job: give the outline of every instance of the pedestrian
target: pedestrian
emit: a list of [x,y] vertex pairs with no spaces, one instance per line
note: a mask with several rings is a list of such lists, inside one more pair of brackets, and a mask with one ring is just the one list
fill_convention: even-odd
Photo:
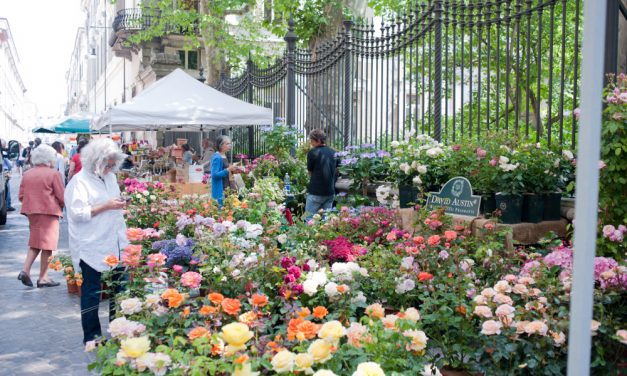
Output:
[[[84,343],[98,338],[102,335],[98,312],[101,288],[101,273],[110,269],[104,261],[107,256],[113,255],[120,259],[122,250],[129,244],[126,234],[126,225],[123,212],[126,202],[120,195],[120,191],[115,174],[127,156],[115,144],[112,140],[103,138],[92,141],[80,151],[82,168],[69,182],[65,194],[68,216],[69,245],[75,270],[81,270],[83,277],[83,284],[81,288],[81,318]],[[110,296],[109,320],[114,318],[115,296]],[[112,276],[118,290],[121,273],[117,268]]]
[[52,287],[60,285],[48,277],[48,264],[51,253],[57,249],[59,236],[59,219],[62,215],[62,209],[64,205],[64,187],[59,174],[54,168],[56,161],[56,151],[48,145],[41,145],[31,152],[31,161],[34,167],[24,173],[19,190],[19,199],[22,204],[21,213],[28,217],[30,233],[28,245],[29,250],[22,270],[17,277],[25,285],[32,287],[33,283],[30,277],[30,270],[35,259],[40,253],[40,272],[36,287]]
[[3,158],[3,172],[5,175],[5,200],[7,211],[15,211],[16,209],[12,207],[10,184],[12,165],[8,158]]
[[122,170],[131,170],[134,166],[134,164],[132,158],[132,154],[129,150],[129,148],[127,144],[123,144],[121,148],[122,152],[127,155],[121,167]]
[[312,148],[307,155],[307,168],[310,179],[307,189],[305,212],[305,220],[308,221],[320,210],[327,210],[331,209],[334,201],[336,176],[337,163],[334,150],[326,145],[326,134],[320,129],[315,129],[310,132],[309,137]]
[[16,163],[16,165],[19,175],[22,176],[25,158],[23,154],[24,152],[24,148],[22,144],[20,142],[19,146],[17,158]]
[[58,141],[54,141],[52,145],[53,149],[57,152],[56,159],[55,168],[59,173],[61,177],[64,185],[66,181],[66,167],[65,158],[63,154],[64,148],[64,144]]
[[193,162],[193,152],[192,152],[190,147],[189,144],[184,144],[183,143],[182,148],[184,151],[182,158],[184,163],[189,164],[191,165]]
[[78,141],[77,153],[71,158],[70,162],[70,166],[67,177],[68,183],[74,175],[81,171],[82,167],[81,158],[80,154],[83,147],[85,147],[89,142],[83,138]]
[[203,171],[208,174],[210,173],[211,165],[211,159],[213,155],[215,152],[212,141],[206,138],[204,138],[202,144],[203,149],[202,154],[201,163],[203,166]]
[[224,192],[226,188],[230,187],[229,178],[230,173],[233,171],[233,166],[229,166],[226,154],[231,150],[232,142],[228,136],[222,135],[216,139],[217,150],[214,154],[211,160],[211,171],[212,193],[212,198],[217,201],[220,207],[222,207],[224,203]]
[[72,146],[70,150],[69,156],[70,160],[77,152],[77,145],[75,144],[73,145]]
[[23,171],[25,171],[32,167],[32,165],[30,159],[30,154],[34,147],[34,141],[30,140],[28,144],[30,145],[22,151],[22,155],[24,158],[24,162]]

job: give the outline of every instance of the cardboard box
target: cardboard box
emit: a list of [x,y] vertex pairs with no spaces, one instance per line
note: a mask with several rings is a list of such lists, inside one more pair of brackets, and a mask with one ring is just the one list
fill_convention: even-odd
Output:
[[209,184],[197,183],[172,183],[171,185],[175,187],[177,193],[181,195],[185,195],[198,194],[198,195],[205,194],[211,194],[211,187]]

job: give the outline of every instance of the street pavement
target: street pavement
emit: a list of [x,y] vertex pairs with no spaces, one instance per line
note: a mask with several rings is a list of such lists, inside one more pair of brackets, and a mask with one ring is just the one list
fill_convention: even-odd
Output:
[[[61,286],[50,288],[29,288],[17,280],[17,275],[22,268],[28,248],[29,227],[26,217],[19,214],[20,204],[17,198],[20,178],[18,173],[14,172],[10,181],[13,205],[17,210],[9,213],[6,226],[0,226],[0,256],[2,260],[0,264],[0,376],[31,375],[45,376],[52,375],[90,375],[86,366],[96,358],[94,354],[84,352],[80,315],[80,297],[68,294],[66,284],[61,271],[49,271],[51,279],[61,282]],[[67,223],[62,220],[58,254],[69,254],[68,246]],[[105,334],[108,321],[108,305],[104,301],[100,306],[101,325]],[[39,272],[39,257],[31,269],[31,278],[35,285]]]

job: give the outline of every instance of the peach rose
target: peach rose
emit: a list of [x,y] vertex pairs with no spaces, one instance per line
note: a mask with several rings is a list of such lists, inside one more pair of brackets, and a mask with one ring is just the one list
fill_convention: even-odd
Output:
[[525,327],[531,322],[527,321],[520,321],[515,324],[516,328],[516,332],[517,334],[521,334],[525,333]]
[[365,311],[368,316],[372,318],[383,318],[385,314],[385,312],[382,306],[378,303],[375,303],[368,306],[367,306]]
[[251,298],[251,301],[252,305],[260,307],[266,306],[268,302],[268,298],[266,295],[262,294],[253,294]]
[[600,325],[600,322],[596,321],[597,320],[592,320],[591,322],[591,326],[592,336],[594,336],[598,333],[596,333]]
[[499,293],[495,295],[493,299],[493,302],[499,304],[504,304],[513,305],[513,300],[508,296],[504,294]]
[[127,235],[128,240],[132,242],[138,242],[143,240],[145,235],[143,230],[139,228],[128,228],[126,233]]
[[498,321],[490,320],[486,320],[482,325],[482,327],[481,334],[488,335],[493,335],[500,334],[501,332],[502,324]]
[[517,283],[519,284],[515,284],[512,290],[515,294],[522,295],[524,295],[528,293],[528,289],[527,289],[526,285],[525,285],[521,283]]
[[494,289],[490,288],[486,288],[481,291],[481,295],[485,297],[486,298],[491,298],[495,296],[496,295],[496,291]]
[[525,331],[529,336],[533,334],[539,334],[543,336],[546,336],[548,329],[547,325],[544,322],[536,320],[531,322],[525,326]]
[[112,268],[116,267],[119,263],[119,259],[115,256],[113,255],[109,255],[107,256],[106,256],[103,262],[108,266],[111,268]]
[[554,343],[555,346],[558,347],[562,346],[565,342],[566,338],[565,339],[565,334],[562,332],[555,332],[551,331],[550,333],[553,339]]
[[498,293],[504,294],[507,293],[511,292],[511,287],[507,281],[503,280],[501,280],[494,285],[494,290]]
[[627,330],[617,330],[616,335],[617,336],[619,341],[624,344],[627,344]]
[[473,312],[473,314],[478,316],[480,317],[489,318],[493,316],[491,309],[489,307],[480,305],[481,306],[476,306]]
[[513,318],[515,310],[512,306],[507,304],[503,304],[503,305],[498,306],[495,312],[496,316],[501,317],[506,317]]

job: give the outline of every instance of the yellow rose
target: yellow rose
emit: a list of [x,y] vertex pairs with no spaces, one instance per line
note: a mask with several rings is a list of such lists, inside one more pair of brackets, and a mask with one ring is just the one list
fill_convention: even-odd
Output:
[[312,375],[314,376],[337,376],[336,374],[329,370],[326,370],[322,369],[324,370],[319,370]]
[[358,365],[356,372],[354,372],[352,376],[385,376],[385,374],[381,368],[380,365],[374,362],[365,362]]
[[121,341],[121,349],[125,353],[127,357],[137,358],[145,354],[150,348],[150,343],[147,336],[126,339]]
[[342,337],[346,335],[346,329],[338,320],[335,320],[324,323],[318,332],[318,336],[323,339],[331,340],[336,342]]
[[323,363],[327,361],[331,358],[331,351],[333,347],[333,344],[328,342],[324,340],[319,339],[310,344],[307,352],[313,357],[316,363]]
[[232,376],[256,376],[260,374],[257,372],[252,372],[251,364],[247,362],[246,362],[238,368],[236,368],[234,372],[233,371]]
[[294,367],[295,355],[291,352],[287,350],[283,350],[274,355],[271,362],[273,369],[276,373],[287,373],[292,371]]
[[237,350],[245,348],[245,344],[253,337],[254,333],[250,331],[248,326],[242,323],[235,322],[227,325],[223,326],[222,331],[222,336],[223,340],[229,344],[233,350]]
[[304,371],[307,373],[311,373],[311,368],[314,363],[314,359],[312,355],[307,353],[303,353],[301,354],[297,354],[295,358],[296,371]]

